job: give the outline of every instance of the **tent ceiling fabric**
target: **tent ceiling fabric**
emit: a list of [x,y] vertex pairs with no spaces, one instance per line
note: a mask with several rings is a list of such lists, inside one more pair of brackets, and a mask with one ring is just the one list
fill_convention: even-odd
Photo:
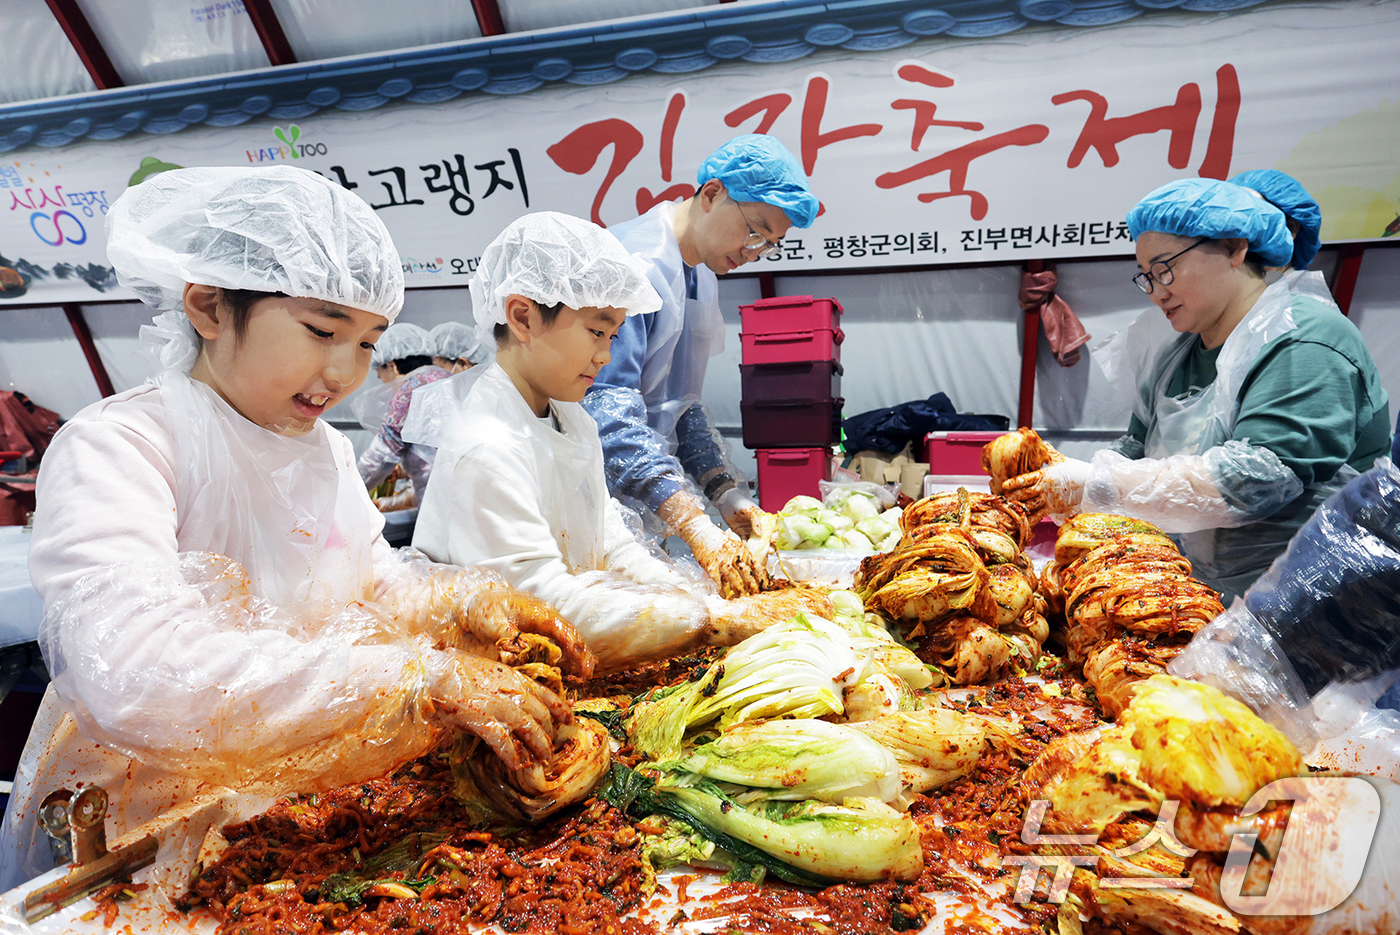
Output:
[[386,7],[382,0],[271,0],[271,5],[299,61],[307,62],[343,56],[358,55],[478,38],[482,35],[470,0],[393,0],[392,15],[386,15]]
[[[266,68],[271,64],[242,0],[75,0],[126,86],[194,79]],[[267,0],[300,64],[347,56],[360,56],[481,38],[482,32],[471,0],[395,0],[390,14],[381,0]],[[6,37],[6,55],[0,58],[0,106],[95,91],[96,87],[44,0],[5,0],[0,5],[0,34]],[[719,3],[712,0],[503,0],[498,5],[507,32],[519,32],[626,17],[652,15]]]
[[0,59],[0,104],[86,93],[96,91],[96,86],[84,67],[78,55],[44,0],[5,0],[0,5],[0,36],[4,37],[5,53]]
[[269,67],[270,62],[246,12],[238,0],[215,0],[207,5],[195,5],[186,0],[76,0],[123,81],[128,86]]

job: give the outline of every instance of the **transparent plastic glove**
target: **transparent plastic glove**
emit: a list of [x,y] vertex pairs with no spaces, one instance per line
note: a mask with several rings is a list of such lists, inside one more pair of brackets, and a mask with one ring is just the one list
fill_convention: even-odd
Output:
[[1200,454],[1131,460],[1111,450],[1097,451],[1091,463],[1092,470],[1086,482],[1080,511],[1116,513],[1147,521],[1172,534],[1241,526],[1265,518],[1297,498],[1304,490],[1301,480],[1270,450],[1233,439]]
[[751,499],[738,485],[733,485],[718,495],[713,502],[730,529],[742,538],[747,539],[753,535],[753,519],[761,510],[758,504]]
[[537,643],[524,637],[526,633],[549,638],[563,653],[559,664],[564,671],[587,678],[594,672],[595,660],[575,627],[542,599],[508,586],[502,576],[487,570],[435,563],[413,549],[394,552],[394,561],[375,568],[380,580],[380,598],[412,631],[428,635],[436,645],[455,648],[510,665],[540,660]]
[[696,559],[719,588],[721,596],[734,597],[759,593],[768,582],[767,570],[757,563],[740,538],[732,531],[718,528],[702,512],[685,522],[675,531],[690,547]]
[[1064,459],[1040,470],[1006,480],[1002,485],[1002,496],[1023,506],[1030,515],[1029,520],[1033,525],[1048,517],[1061,523],[1080,511],[1085,486],[1090,477],[1090,463],[1074,459]]
[[376,507],[382,513],[394,512],[414,508],[417,504],[416,491],[413,488],[387,496],[381,497],[374,501]]
[[462,652],[449,651],[431,655],[426,663],[428,691],[432,704],[431,716],[440,725],[474,734],[487,743],[510,769],[520,769],[533,760],[547,762],[552,758],[556,727],[572,721],[570,706],[553,693],[503,664]]
[[775,624],[789,620],[799,613],[811,613],[830,620],[835,614],[826,590],[814,588],[792,588],[728,600],[711,596],[707,601],[711,622],[705,641],[713,645],[733,645]]

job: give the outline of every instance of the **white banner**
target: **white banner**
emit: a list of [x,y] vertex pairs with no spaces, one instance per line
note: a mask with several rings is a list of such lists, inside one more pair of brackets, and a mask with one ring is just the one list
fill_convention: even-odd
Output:
[[289,163],[317,171],[353,189],[381,214],[403,259],[409,287],[463,285],[484,245],[510,220],[530,210],[559,210],[611,224],[693,191],[695,165],[725,139],[742,132],[772,133],[802,159],[825,210],[809,230],[792,230],[781,256],[749,266],[781,271],[971,263],[1132,253],[1123,216],[1140,197],[1167,180],[1187,176],[1225,177],[1246,169],[1280,168],[1300,179],[1322,204],[1325,241],[1379,239],[1400,230],[1400,56],[1400,5],[1335,1],[1301,6],[1266,4],[1223,16],[1167,10],[1092,29],[1038,24],[993,38],[916,37],[887,50],[822,49],[786,62],[723,61],[685,74],[642,72],[603,86],[549,82],[515,95],[466,94],[434,104],[399,101],[365,110],[323,109],[296,120],[258,116],[231,127],[201,125],[160,136],[145,132],[107,141],[84,139],[52,150],[30,145],[0,158],[0,299],[31,304],[124,296],[106,264],[102,215],[127,185],[162,167]]

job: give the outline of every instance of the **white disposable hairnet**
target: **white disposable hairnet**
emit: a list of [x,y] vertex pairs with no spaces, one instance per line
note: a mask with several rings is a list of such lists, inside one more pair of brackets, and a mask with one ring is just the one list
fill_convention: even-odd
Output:
[[402,308],[404,284],[401,262],[385,226],[364,200],[315,173],[287,166],[259,168],[208,167],[171,170],[153,176],[126,191],[112,204],[106,220],[108,255],[121,284],[133,290],[144,302],[163,311],[180,310],[185,284],[193,283],[319,299],[378,314],[392,321]]
[[546,307],[561,303],[573,309],[612,307],[625,309],[628,315],[655,312],[662,306],[660,298],[647,279],[645,264],[629,255],[616,238],[589,221],[556,212],[540,212],[521,217],[506,227],[485,249],[470,283],[478,339],[494,347],[493,326],[506,321],[505,298],[518,293]]
[[436,347],[435,356],[451,360],[464,359],[473,364],[480,363],[488,354],[477,338],[474,329],[460,322],[445,322],[433,328],[430,332]]
[[391,362],[414,356],[432,357],[437,355],[435,340],[429,332],[417,325],[407,322],[391,324],[375,344],[371,359],[372,366],[379,367]]

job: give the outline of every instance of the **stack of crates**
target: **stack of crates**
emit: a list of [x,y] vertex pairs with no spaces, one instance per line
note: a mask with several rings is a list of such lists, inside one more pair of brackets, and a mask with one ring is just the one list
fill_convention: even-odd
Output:
[[740,308],[742,320],[741,406],[744,445],[756,452],[760,506],[767,511],[777,511],[796,495],[819,496],[818,482],[827,478],[831,459],[830,447],[840,441],[842,412],[840,346],[844,336],[839,323],[843,308],[836,299],[807,296],[766,298]]

